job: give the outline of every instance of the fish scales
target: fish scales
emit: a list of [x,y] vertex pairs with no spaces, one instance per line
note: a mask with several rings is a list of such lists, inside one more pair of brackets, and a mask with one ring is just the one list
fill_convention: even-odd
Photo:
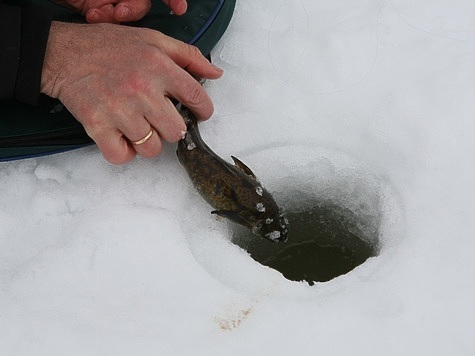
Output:
[[187,131],[182,140],[178,142],[177,155],[180,162],[186,170],[194,186],[201,195],[214,209],[212,213],[229,219],[250,229],[255,233],[274,241],[286,241],[288,233],[288,222],[284,215],[269,192],[264,189],[251,170],[243,163],[233,156],[234,165],[222,159],[203,141],[199,131],[196,116],[183,106],[180,111],[187,125]]

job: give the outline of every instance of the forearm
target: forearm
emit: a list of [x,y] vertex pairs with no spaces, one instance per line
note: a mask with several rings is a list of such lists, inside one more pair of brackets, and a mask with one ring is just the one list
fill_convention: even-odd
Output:
[[50,12],[40,8],[11,6],[0,3],[0,100],[8,100],[15,99],[28,104],[36,104],[39,98],[42,69],[45,52],[52,16]]

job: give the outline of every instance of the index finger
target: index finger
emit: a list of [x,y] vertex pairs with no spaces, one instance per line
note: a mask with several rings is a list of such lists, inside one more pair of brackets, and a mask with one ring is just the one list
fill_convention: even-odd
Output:
[[203,120],[208,119],[214,113],[214,107],[211,99],[199,82],[183,69],[178,67],[177,66],[176,70],[171,72],[168,79],[170,84],[165,94],[170,96],[178,100],[186,106],[196,115],[198,119]]
[[[168,40],[160,42],[160,48],[179,66],[189,72],[201,78],[216,79],[222,76],[223,72],[221,69],[212,64],[205,58],[197,47],[169,37]],[[159,33],[159,36],[166,36],[160,33]]]

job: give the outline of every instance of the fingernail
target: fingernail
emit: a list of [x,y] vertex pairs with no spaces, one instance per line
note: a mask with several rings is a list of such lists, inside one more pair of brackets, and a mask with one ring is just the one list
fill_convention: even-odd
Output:
[[119,15],[119,19],[123,20],[128,18],[128,17],[130,13],[130,9],[128,7],[124,6],[120,8]]
[[185,1],[181,1],[177,6],[175,10],[175,12],[177,15],[181,15],[185,13],[187,10],[187,2]]
[[215,70],[216,71],[220,73],[224,72],[222,71],[224,70],[220,68],[213,64],[211,64],[212,66]]

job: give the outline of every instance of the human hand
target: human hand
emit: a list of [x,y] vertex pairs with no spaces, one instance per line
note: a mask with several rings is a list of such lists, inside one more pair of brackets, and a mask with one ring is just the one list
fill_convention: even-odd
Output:
[[[106,159],[113,163],[124,163],[132,159],[137,153],[144,157],[152,157],[160,153],[162,146],[162,139],[171,142],[179,141],[186,130],[186,125],[169,98],[175,98],[192,110],[201,119],[209,118],[213,111],[213,106],[210,98],[201,86],[189,73],[202,78],[216,79],[222,75],[222,71],[211,64],[201,54],[197,48],[180,42],[153,30],[109,24],[77,24],[52,22],[42,74],[41,91],[51,97],[58,98],[83,125],[87,133],[97,144]],[[147,141],[139,145],[130,144],[147,136],[151,129],[153,134]]]
[[[144,17],[150,9],[151,5],[151,0],[51,0],[56,3],[73,9],[81,13],[89,23],[100,23],[104,22],[117,23],[123,22],[136,21]],[[180,15],[184,14],[187,9],[187,0],[163,0],[175,14]]]

